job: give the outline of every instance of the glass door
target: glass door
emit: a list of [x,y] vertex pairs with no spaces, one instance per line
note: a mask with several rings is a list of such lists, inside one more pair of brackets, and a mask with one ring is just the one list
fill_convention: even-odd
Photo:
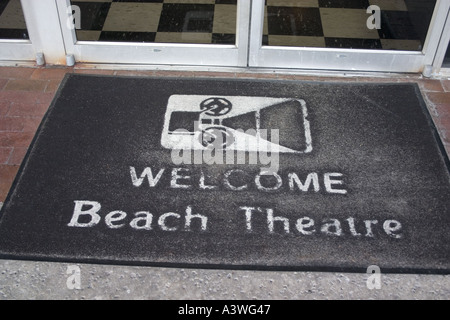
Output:
[[73,54],[77,62],[125,63],[136,64],[203,65],[210,66],[247,66],[250,5],[249,0],[154,0],[150,1],[132,0],[121,1],[115,0],[56,0],[60,17],[67,55]]
[[21,0],[0,0],[0,60],[34,60],[35,56],[33,48],[30,39],[22,7]]
[[440,48],[444,46],[445,27],[450,6],[450,1],[446,0],[38,0],[0,0],[0,60],[34,60],[37,53],[44,53],[46,61],[51,64],[64,64],[68,55],[73,55],[76,62],[121,64],[179,65],[276,68],[299,69],[397,72],[421,72],[429,66],[434,70],[439,68],[437,61],[443,60]]
[[426,65],[432,65],[450,5],[449,1],[430,0],[266,0],[252,0],[252,17],[249,59],[249,65],[253,67],[264,67],[340,70],[395,72],[421,72]]

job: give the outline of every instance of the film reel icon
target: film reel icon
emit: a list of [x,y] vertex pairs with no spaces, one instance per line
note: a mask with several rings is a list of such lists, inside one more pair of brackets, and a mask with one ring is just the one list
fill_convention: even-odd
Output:
[[[216,118],[224,116],[230,112],[232,108],[232,104],[228,99],[217,97],[212,97],[205,100],[200,104],[200,108],[204,116],[203,121],[210,121],[211,126],[206,126],[202,129],[199,137],[199,141],[203,147],[210,149],[216,149],[221,150],[225,149],[233,143],[235,139],[231,131],[225,127],[220,125],[213,125],[215,117]],[[216,122],[221,120],[215,120]]]
[[231,111],[232,107],[232,103],[228,100],[224,98],[214,97],[213,97],[203,101],[200,105],[200,109],[204,112],[205,115],[216,117],[223,116],[227,114]]

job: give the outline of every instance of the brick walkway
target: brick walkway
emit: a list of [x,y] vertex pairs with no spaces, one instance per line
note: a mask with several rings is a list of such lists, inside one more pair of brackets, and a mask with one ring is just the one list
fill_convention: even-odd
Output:
[[97,70],[66,68],[39,68],[17,67],[0,67],[0,202],[4,201],[16,174],[37,129],[61,81],[66,73],[89,73],[114,75],[150,76],[167,77],[216,77],[277,79],[318,81],[381,82],[417,82],[421,89],[429,109],[448,154],[450,154],[450,80],[424,80],[417,76],[386,78],[366,78],[356,77],[350,78],[334,77],[316,77],[286,74],[264,74],[212,72],[150,71],[131,71]]

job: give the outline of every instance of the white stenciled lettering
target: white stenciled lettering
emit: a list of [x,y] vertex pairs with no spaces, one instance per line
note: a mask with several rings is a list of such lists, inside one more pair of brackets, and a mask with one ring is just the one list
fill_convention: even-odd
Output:
[[167,226],[166,221],[169,217],[171,217],[175,219],[180,219],[181,216],[179,214],[171,212],[169,212],[160,216],[158,220],[158,224],[163,231],[175,231],[179,229],[175,226],[171,227]]
[[374,237],[373,231],[372,229],[372,225],[374,225],[378,223],[378,220],[365,220],[364,222],[366,229],[366,237]]
[[290,230],[289,225],[289,219],[281,216],[274,216],[273,211],[273,209],[270,209],[270,208],[266,210],[267,212],[267,220],[268,228],[270,233],[274,233],[275,227],[275,222],[280,222],[283,224],[283,228],[285,233],[289,233]]
[[188,206],[186,209],[185,226],[185,230],[187,231],[191,231],[191,224],[193,219],[199,219],[201,223],[201,230],[204,231],[206,230],[207,226],[207,220],[208,220],[206,216],[198,214],[192,214],[192,210],[193,211],[191,206]]
[[[169,169],[165,168],[157,169],[150,167],[146,167],[142,172],[138,172],[135,167],[130,167],[131,183],[136,187],[142,187],[147,186],[153,188],[159,187],[186,190],[191,190],[193,189],[205,191],[209,190],[256,191],[267,193],[279,192],[286,191],[294,193],[302,192],[307,193],[317,193],[324,189],[323,193],[338,195],[336,194],[345,195],[348,193],[344,181],[344,174],[336,172],[330,172],[322,174],[315,172],[303,173],[289,172],[279,173],[276,171],[261,169],[259,173],[249,172],[239,169],[231,169],[224,172],[219,176],[212,179],[202,169],[178,167]],[[163,179],[165,174],[170,174],[170,178]]]
[[248,231],[252,231],[252,213],[258,209],[254,207],[249,207],[243,206],[245,207],[240,207],[239,210],[243,210],[245,211],[246,223],[246,230]]
[[[91,227],[96,225],[100,222],[101,218],[97,213],[101,208],[100,203],[93,201],[74,201],[75,205],[72,218],[68,225],[70,227]],[[80,222],[81,217],[89,219],[87,222]],[[86,210],[85,207],[89,207]]]
[[341,236],[342,234],[342,230],[340,221],[337,219],[329,219],[325,221],[321,228],[321,232],[327,235]]
[[246,184],[238,186],[232,185],[229,179],[232,174],[235,173],[243,175],[246,173],[241,170],[235,169],[234,170],[230,170],[225,173],[223,181],[226,188],[227,188],[230,190],[236,191],[240,191],[248,189],[248,185]]
[[[360,216],[357,220],[353,217],[332,218],[322,215],[311,217],[302,215],[296,216],[291,212],[278,212],[273,208],[265,208],[257,206],[238,206],[238,219],[234,219],[230,212],[230,219],[218,219],[222,223],[226,223],[222,227],[226,229],[236,228],[243,232],[273,234],[289,236],[300,236],[313,237],[322,236],[353,238],[375,238],[386,236],[395,239],[404,239],[404,227],[399,221],[391,219],[383,220],[368,219],[364,221]],[[148,211],[138,211],[130,214],[121,210],[115,210],[108,212],[101,212],[102,206],[98,201],[76,200],[72,215],[67,226],[79,228],[93,228],[99,226],[103,228],[114,229],[129,228],[141,232],[157,230],[168,232],[203,232],[208,230],[210,222],[208,216],[195,210],[192,205],[186,205],[184,212],[169,211],[156,215]],[[229,225],[234,223],[238,225]]]
[[134,214],[136,218],[135,218],[130,222],[130,226],[134,229],[139,230],[152,230],[152,229],[151,225],[153,220],[153,215],[149,212],[145,211],[135,212]]
[[324,176],[324,182],[325,188],[328,193],[343,194],[347,194],[347,190],[343,189],[336,189],[332,186],[334,185],[342,185],[345,183],[341,180],[335,179],[332,178],[342,178],[344,174],[338,173],[325,173]]
[[402,228],[402,224],[398,221],[394,220],[386,220],[383,224],[383,228],[387,235],[388,235],[393,238],[397,239],[401,239],[402,238],[402,234],[400,233]]
[[204,181],[206,180],[205,175],[202,170],[201,173],[199,184],[199,188],[203,190],[213,190],[218,188],[218,186],[214,185],[209,185]]
[[312,235],[316,231],[314,228],[314,220],[308,217],[302,217],[304,218],[300,218],[297,220],[296,227],[299,232],[304,235]]
[[[275,191],[281,188],[282,184],[282,180],[281,176],[274,172],[265,171],[267,172],[262,172],[255,177],[255,184],[258,190],[268,192]],[[274,177],[276,181],[274,185],[270,186],[263,186],[261,183],[261,177],[265,177],[263,176],[270,177],[268,176]]]
[[349,227],[349,229],[352,235],[358,237],[356,236],[361,236],[361,234],[357,232],[355,224],[355,219],[351,217],[347,219],[346,219],[348,223]]
[[108,227],[112,229],[117,229],[122,227],[124,226],[123,222],[122,224],[115,224],[115,222],[121,221],[125,219],[127,215],[125,212],[121,211],[111,211],[105,218],[105,222]]
[[[324,218],[320,224],[310,217],[304,216],[291,222],[295,224],[291,226],[290,214],[288,215],[275,213],[275,209],[271,208],[263,208],[255,206],[239,206],[239,212],[244,212],[245,220],[245,230],[248,232],[255,232],[254,225],[265,226],[265,231],[259,227],[258,232],[265,232],[269,234],[295,234],[305,236],[318,236],[351,237],[355,238],[362,237],[374,238],[380,236],[384,233],[393,238],[398,239],[402,239],[402,225],[397,220],[386,220],[381,227],[378,220],[358,220],[353,217],[349,217],[345,219]],[[365,234],[358,232],[365,229]]]
[[[128,214],[124,211],[119,210],[115,210],[105,214],[100,214],[101,205],[99,202],[91,201],[75,201],[75,205],[71,219],[67,226],[71,227],[86,228],[92,228],[97,226],[103,220],[106,227],[110,229],[118,229],[128,226],[135,230],[149,231],[159,227],[160,230],[172,232],[177,231],[207,231],[208,225],[208,216],[200,214],[193,214],[193,206],[187,206],[184,217],[180,214],[173,212],[162,213],[156,220],[158,222],[153,225],[154,215],[147,211],[139,211],[132,214]],[[184,218],[184,225],[182,220]]]
[[309,173],[306,178],[304,183],[302,183],[300,179],[296,173],[289,173],[288,175],[289,187],[291,191],[295,191],[295,187],[296,185],[300,191],[306,192],[310,189],[311,185],[313,186],[313,190],[317,193],[320,189],[319,181],[319,177],[317,173]]
[[147,178],[150,187],[156,187],[156,186],[160,180],[165,170],[166,169],[160,169],[155,177],[154,178],[152,170],[150,167],[146,167],[141,174],[139,178],[137,175],[136,170],[134,167],[130,167],[130,173],[133,186],[140,187]]
[[179,183],[179,180],[189,180],[191,179],[190,175],[182,175],[179,173],[189,173],[189,169],[183,168],[174,168],[172,171],[172,175],[170,185],[172,188],[179,189],[191,189],[193,185]]

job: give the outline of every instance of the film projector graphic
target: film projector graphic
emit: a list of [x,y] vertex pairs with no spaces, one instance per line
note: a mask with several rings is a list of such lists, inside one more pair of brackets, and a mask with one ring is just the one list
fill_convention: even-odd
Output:
[[251,152],[307,153],[312,152],[312,141],[307,109],[305,101],[300,99],[244,96],[218,96],[196,95],[172,95],[168,101],[161,143],[164,148],[183,150],[206,150],[211,148]]

